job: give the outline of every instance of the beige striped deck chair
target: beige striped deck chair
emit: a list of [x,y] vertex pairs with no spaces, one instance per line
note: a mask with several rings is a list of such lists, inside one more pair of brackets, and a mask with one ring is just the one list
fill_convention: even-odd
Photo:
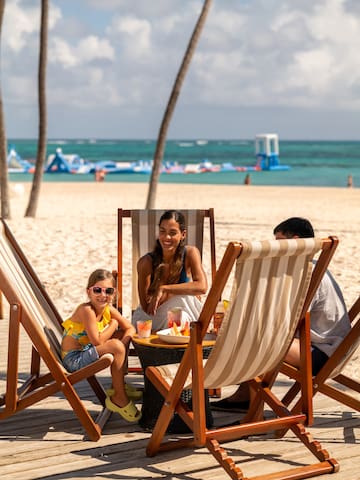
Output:
[[[338,465],[321,446],[310,437],[303,426],[311,412],[311,393],[308,381],[304,378],[304,413],[292,415],[270,388],[297,329],[300,328],[304,374],[311,376],[310,335],[306,328],[307,322],[303,320],[312,298],[337,245],[337,239],[320,239],[313,238],[233,243],[229,244],[216,275],[198,322],[192,323],[190,343],[180,364],[146,368],[146,375],[164,397],[164,404],[147,447],[147,455],[152,456],[161,450],[190,446],[201,447],[205,445],[232,479],[249,479],[254,477],[246,476],[220,444],[287,427],[317,459],[314,464],[295,466],[290,458],[288,470],[275,473],[263,474],[261,479],[298,479],[338,471]],[[204,389],[237,385],[249,381],[252,399],[249,410],[241,424],[207,430],[205,422]],[[226,313],[214,347],[208,359],[202,360],[202,341],[218,302],[235,264],[235,269],[229,308]],[[175,410],[193,432],[190,438],[164,439],[165,432]],[[192,409],[181,401],[181,393],[184,388],[192,388]],[[262,419],[263,402],[271,409],[275,418]],[[241,456],[246,447],[244,441],[236,451]],[[313,270],[312,263],[313,255],[319,255],[319,260]],[[279,466],[279,447],[276,443],[275,460]],[[241,458],[241,465],[245,464],[247,457],[245,452],[245,458]]]
[[[158,234],[158,229],[159,219],[166,209],[158,210],[128,210],[118,209],[118,264],[117,268],[118,292],[117,307],[122,313],[124,310],[124,296],[123,292],[124,274],[124,252],[126,248],[131,248],[132,252],[131,299],[131,313],[135,310],[139,304],[137,285],[137,263],[140,257],[153,250]],[[216,269],[215,235],[214,216],[214,211],[211,207],[210,209],[182,210],[181,211],[185,218],[186,226],[187,230],[186,243],[190,245],[195,245],[203,257],[203,249],[205,236],[209,243],[211,277],[214,277]],[[125,242],[125,235],[128,240],[131,236],[131,244]],[[126,227],[131,231],[123,232]],[[209,220],[207,226],[205,219]],[[128,221],[126,226],[126,218]]]
[[[104,407],[106,395],[104,390],[94,375],[112,364],[113,358],[111,354],[105,355],[95,362],[73,373],[68,373],[63,366],[61,360],[61,339],[62,333],[61,318],[38,278],[5,222],[0,220],[0,281],[1,289],[9,305],[10,312],[8,322],[8,355],[6,375],[5,392],[0,393],[0,421],[17,413],[52,395],[62,392],[82,424],[89,439],[96,441],[100,438],[102,429],[101,414],[98,421],[94,420],[76,392],[74,385],[83,380],[87,380],[100,402]],[[20,337],[25,332],[31,344],[31,358],[29,358],[29,372],[22,372],[19,376],[19,362],[24,356],[21,346]],[[22,378],[27,375],[26,379]]]

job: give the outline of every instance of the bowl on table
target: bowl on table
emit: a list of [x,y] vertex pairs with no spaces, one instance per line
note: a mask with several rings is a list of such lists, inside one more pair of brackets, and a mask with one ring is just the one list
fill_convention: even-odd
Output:
[[157,334],[161,341],[171,344],[185,344],[189,343],[190,337],[191,336],[179,335],[174,335],[173,330],[172,328],[169,328],[158,331]]

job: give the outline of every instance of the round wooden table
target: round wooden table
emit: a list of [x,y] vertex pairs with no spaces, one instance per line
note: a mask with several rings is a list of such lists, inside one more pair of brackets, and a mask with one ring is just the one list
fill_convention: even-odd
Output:
[[[145,374],[145,371],[148,366],[154,366],[163,365],[180,362],[188,344],[171,344],[163,342],[156,334],[152,334],[149,338],[139,338],[137,334],[133,337],[133,344],[140,361],[144,374],[144,390],[142,412],[142,417],[139,423],[141,427],[147,430],[152,430],[158,417],[163,404],[164,399]],[[167,430],[173,433],[186,433],[190,430],[176,413]],[[208,340],[204,340],[203,345],[203,358],[208,357],[215,342],[214,337],[210,336]],[[213,421],[210,406],[209,397],[207,391],[205,392],[206,404],[206,413],[207,427],[211,428]],[[183,401],[191,403],[192,390],[184,390],[182,396]]]

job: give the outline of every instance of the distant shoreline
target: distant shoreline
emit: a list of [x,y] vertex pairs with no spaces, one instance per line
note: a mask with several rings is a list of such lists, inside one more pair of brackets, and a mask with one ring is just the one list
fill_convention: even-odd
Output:
[[[210,177],[212,175],[220,175],[210,173],[190,174],[164,174],[160,177],[159,184],[166,185],[189,185],[226,186],[240,186],[244,185],[246,174],[248,172],[236,172],[229,181],[218,182]],[[96,183],[93,174],[82,174],[76,175],[66,174],[68,179],[64,179],[64,174],[50,174],[43,176],[42,183],[47,184],[87,184]],[[137,184],[142,185],[149,184],[150,175],[134,174],[107,174],[103,183],[110,184]],[[250,174],[252,186],[261,187],[267,187],[316,188],[327,189],[325,188],[343,189],[347,189],[347,175],[342,176],[342,185],[318,185],[280,184],[270,184],[256,183],[251,171]],[[8,177],[11,184],[21,183],[26,184],[32,184],[33,176],[29,174],[13,174]],[[360,189],[360,182],[356,179],[352,188],[355,189]],[[173,178],[176,175],[177,181]]]
[[[142,138],[138,137],[124,138],[96,138],[79,137],[54,137],[46,139],[48,144],[61,144],[61,142],[84,142],[93,143],[98,141],[101,142],[124,142],[131,141],[157,142],[157,138]],[[185,137],[187,138],[168,138],[166,142],[180,142],[184,141],[199,142],[205,141],[210,142],[210,141],[245,142],[253,142],[255,138],[191,138]],[[347,142],[356,142],[360,143],[360,139],[335,139],[333,138],[329,139],[309,138],[305,139],[301,138],[296,139],[292,138],[285,138],[283,137],[279,140],[286,142],[324,142],[328,143]],[[24,137],[18,138],[13,137],[6,140],[9,143],[20,141],[25,141],[38,142],[37,138]]]

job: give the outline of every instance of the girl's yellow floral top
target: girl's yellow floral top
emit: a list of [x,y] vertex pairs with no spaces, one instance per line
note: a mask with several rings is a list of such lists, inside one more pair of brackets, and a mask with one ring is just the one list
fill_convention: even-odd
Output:
[[[73,321],[71,317],[62,323],[64,330],[63,337],[67,336],[71,336],[77,340],[84,347],[90,343],[88,336],[83,324],[78,322]],[[99,332],[102,332],[111,321],[110,305],[107,305],[104,310],[101,320],[97,322],[97,327]],[[65,354],[70,352],[64,352]]]

